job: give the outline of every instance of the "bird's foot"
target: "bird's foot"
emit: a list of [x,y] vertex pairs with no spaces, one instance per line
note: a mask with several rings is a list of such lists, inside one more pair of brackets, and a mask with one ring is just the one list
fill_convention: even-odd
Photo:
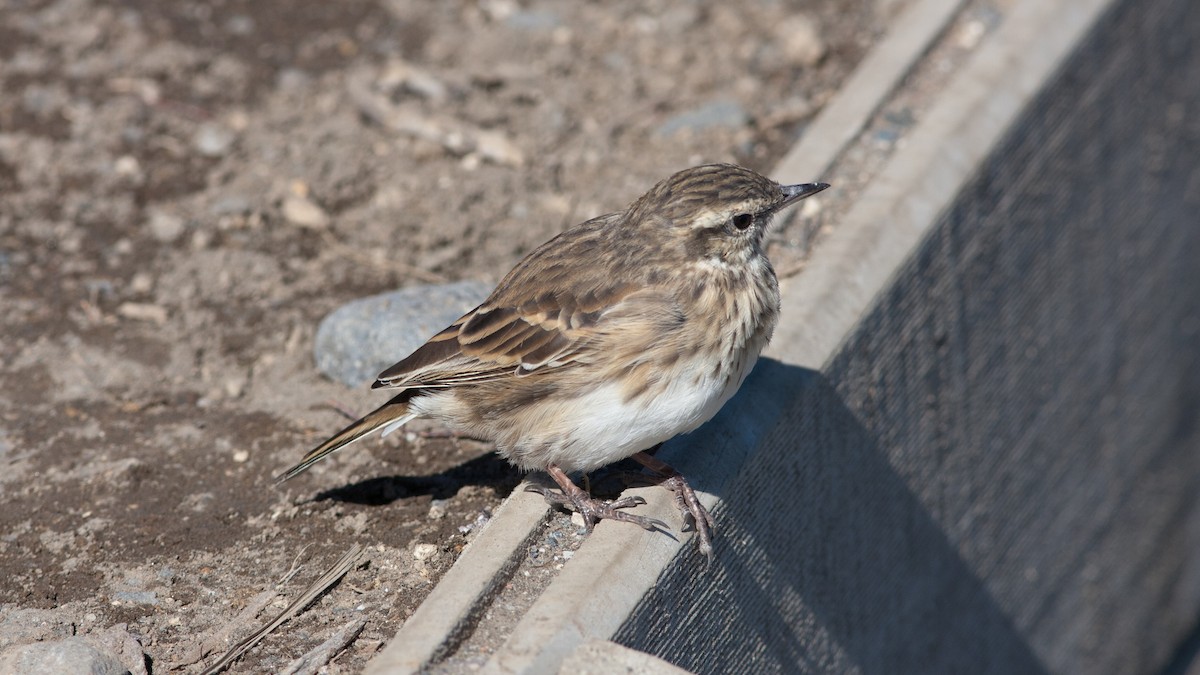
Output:
[[712,538],[712,531],[715,527],[715,522],[711,514],[699,501],[693,489],[683,476],[679,474],[675,474],[664,479],[660,484],[674,492],[675,502],[685,522],[691,525],[699,537],[699,550],[711,561],[713,557]]
[[536,485],[527,485],[526,490],[541,494],[550,504],[564,506],[574,510],[582,516],[586,530],[590,533],[598,520],[605,519],[632,523],[647,530],[668,529],[667,525],[659,520],[633,514],[622,510],[647,503],[642,497],[628,496],[613,500],[596,499],[573,483],[558,466],[550,465],[548,472],[560,486],[562,493],[556,492],[547,487]]
[[683,476],[676,470],[666,463],[645,452],[639,452],[631,457],[663,478],[658,483],[674,492],[676,506],[680,511],[684,522],[692,527],[699,539],[699,549],[711,562],[713,558],[712,531],[715,527],[715,522],[711,514],[699,501],[694,490]]
[[533,485],[528,485],[525,490],[541,494],[548,503],[569,508],[579,513],[583,518],[587,531],[591,532],[596,522],[602,519],[630,522],[649,530],[665,528],[666,524],[659,520],[633,514],[620,510],[644,504],[645,500],[640,497],[624,497],[614,500],[604,500],[593,498],[580,490],[580,495],[570,495],[559,493],[548,487]]

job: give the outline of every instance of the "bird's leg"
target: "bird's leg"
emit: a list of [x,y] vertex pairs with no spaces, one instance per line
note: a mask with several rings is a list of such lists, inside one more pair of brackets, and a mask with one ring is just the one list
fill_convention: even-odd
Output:
[[561,488],[561,494],[541,486],[529,485],[526,489],[543,495],[547,502],[572,508],[583,516],[586,529],[590,534],[597,520],[606,519],[633,523],[647,530],[666,529],[666,524],[656,519],[631,514],[620,510],[646,503],[643,498],[634,496],[625,497],[615,500],[599,500],[594,498],[587,492],[575,485],[562,469],[552,463],[547,468],[547,472]]
[[645,451],[633,454],[632,458],[644,466],[662,477],[659,484],[673,491],[676,504],[686,522],[690,521],[699,538],[699,549],[711,562],[713,555],[711,533],[715,526],[714,520],[709,512],[699,501],[693,489],[682,475],[674,468]]

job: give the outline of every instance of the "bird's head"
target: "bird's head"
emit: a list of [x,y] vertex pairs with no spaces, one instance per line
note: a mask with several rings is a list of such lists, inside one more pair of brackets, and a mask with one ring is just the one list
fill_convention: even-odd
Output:
[[761,253],[762,238],[773,216],[784,208],[829,187],[826,183],[781,185],[751,170],[731,164],[710,164],[683,170],[658,183],[632,205],[625,215],[628,220],[682,245],[689,258],[738,265]]

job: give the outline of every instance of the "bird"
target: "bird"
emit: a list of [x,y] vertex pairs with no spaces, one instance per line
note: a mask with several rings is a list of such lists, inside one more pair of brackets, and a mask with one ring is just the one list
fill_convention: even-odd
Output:
[[645,501],[638,496],[601,501],[574,483],[569,474],[586,473],[630,457],[655,473],[659,484],[671,490],[685,526],[697,533],[699,549],[712,561],[714,520],[684,476],[651,453],[667,440],[692,431],[713,417],[740,387],[772,335],[781,308],[777,277],[764,251],[764,238],[772,219],[780,210],[830,187],[822,182],[782,185],[750,169],[731,164],[708,164],[682,170],[660,181],[622,211],[602,215],[569,228],[533,250],[508,273],[484,301],[379,375],[371,387],[395,392],[391,399],[312,449],[296,465],[277,476],[277,482],[288,481],[331,454],[376,431],[386,435],[417,417],[433,419],[464,435],[491,440],[498,454],[524,471],[545,471],[559,487],[529,486],[552,503],[581,513],[588,533],[600,519],[630,522],[647,530],[666,529],[663,522],[627,511]]

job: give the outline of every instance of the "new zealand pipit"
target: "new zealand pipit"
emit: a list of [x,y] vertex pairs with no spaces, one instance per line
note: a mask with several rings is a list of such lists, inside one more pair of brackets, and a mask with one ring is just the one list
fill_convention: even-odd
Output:
[[495,440],[497,453],[523,469],[547,471],[563,492],[540,490],[551,502],[570,506],[582,515],[589,531],[599,518],[628,521],[651,530],[662,523],[623,511],[644,501],[628,497],[612,501],[597,500],[573,483],[568,472],[587,472],[630,456],[660,475],[699,536],[701,550],[711,557],[712,518],[681,474],[646,452],[678,434],[692,431],[712,417],[737,390],[771,336],[781,303],[775,274],[763,251],[762,238],[774,213],[829,186],[821,183],[782,186],[746,168],[718,163],[684,170],[657,184],[624,211],[601,216],[571,228],[536,249],[507,274],[487,300],[380,375],[372,387],[400,390],[394,398],[315,448],[278,480],[291,479],[324,457],[378,429],[388,434],[418,416],[429,417],[468,435]]

